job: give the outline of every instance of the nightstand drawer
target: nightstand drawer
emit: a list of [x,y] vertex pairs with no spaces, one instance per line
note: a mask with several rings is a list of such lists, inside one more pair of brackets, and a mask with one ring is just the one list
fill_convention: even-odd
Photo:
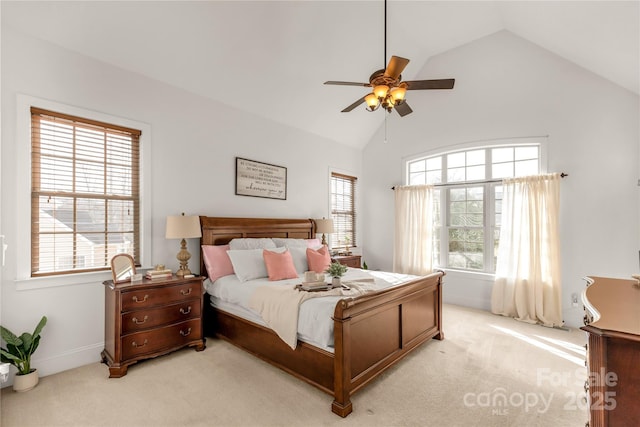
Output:
[[167,327],[136,333],[122,337],[122,353],[124,359],[128,359],[145,354],[162,351],[172,348],[177,348],[195,340],[201,339],[201,319],[195,319]]
[[121,326],[123,335],[160,326],[200,317],[201,313],[200,299],[193,299],[181,303],[155,308],[128,312],[122,315],[122,319]]
[[341,255],[343,256],[338,256],[334,257],[333,261],[337,262],[346,266],[354,268],[361,268],[361,256],[359,255]]
[[197,293],[201,291],[201,285],[199,281],[194,281],[186,283],[172,286],[165,286],[153,289],[145,289],[128,291],[122,295],[122,312],[161,305],[169,304],[182,301],[189,297],[201,298]]

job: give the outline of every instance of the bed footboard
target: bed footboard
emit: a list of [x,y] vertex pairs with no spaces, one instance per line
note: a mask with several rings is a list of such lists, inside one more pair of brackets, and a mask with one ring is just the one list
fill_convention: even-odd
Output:
[[422,343],[432,338],[443,339],[442,322],[442,279],[444,272],[439,271],[414,281],[409,284],[368,295],[341,300],[336,307],[334,314],[334,399],[331,410],[343,418],[353,411],[350,396],[376,377],[382,372],[393,365]]
[[272,330],[230,314],[215,309],[209,304],[205,305],[205,331],[207,335],[222,338],[334,396],[332,411],[344,418],[352,412],[351,396],[422,343],[432,338],[443,339],[442,322],[442,272],[437,272],[400,286],[357,297],[340,300],[334,311],[334,354],[301,342],[294,351],[280,339]]

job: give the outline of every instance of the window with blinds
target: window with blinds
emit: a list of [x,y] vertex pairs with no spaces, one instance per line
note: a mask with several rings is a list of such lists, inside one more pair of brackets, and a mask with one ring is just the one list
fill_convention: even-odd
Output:
[[110,268],[110,260],[116,253],[128,253],[134,257],[136,264],[140,264],[139,207],[139,143],[141,131],[31,107],[32,166],[31,215],[32,222],[31,241],[31,277],[100,270]]
[[331,236],[331,243],[333,248],[343,248],[347,246],[352,247],[356,246],[356,208],[355,199],[357,178],[352,176],[345,175],[337,173],[331,173],[331,215],[334,225],[334,232]]

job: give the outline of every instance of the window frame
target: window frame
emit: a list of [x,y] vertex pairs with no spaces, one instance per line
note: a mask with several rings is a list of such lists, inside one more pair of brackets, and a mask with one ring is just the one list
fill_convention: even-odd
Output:
[[329,233],[329,242],[331,249],[341,250],[346,248],[346,244],[337,244],[337,235],[341,232],[338,228],[339,223],[334,216],[335,212],[333,201],[334,196],[333,187],[333,182],[334,178],[346,180],[351,182],[352,196],[351,194],[352,200],[350,213],[351,219],[351,234],[352,238],[349,245],[349,248],[357,247],[358,242],[357,227],[357,182],[358,178],[355,175],[336,171],[330,171],[329,178],[329,214],[334,224],[334,233]]
[[[139,267],[139,221],[138,216],[140,200],[139,189],[139,141],[142,131],[116,125],[32,107],[31,111],[32,177],[31,216],[33,226],[31,236],[31,277],[38,277],[63,274],[73,274],[110,269],[109,252],[113,253],[118,250],[112,247],[110,235],[132,234],[132,256]],[[98,244],[96,255],[101,252],[104,259],[102,266],[85,266],[85,255],[76,254],[85,233],[78,226],[77,218],[82,213],[82,203],[92,203],[104,201],[103,228],[92,230],[89,235],[105,236],[102,249]],[[65,199],[70,202],[74,222],[67,224],[68,230],[47,229],[41,226],[41,206],[43,197],[60,201]],[[59,267],[57,258],[51,259],[52,267],[44,270],[40,266],[48,262],[33,251],[48,240],[47,236],[54,240],[70,240],[70,244],[54,244],[55,250],[65,250],[60,256],[71,260],[68,268]],[[118,231],[111,228],[117,223],[111,224],[108,219],[109,205],[119,202],[129,202],[132,218],[130,231]],[[100,190],[87,188],[83,191],[78,190],[83,181],[79,180],[75,170],[84,164],[97,166],[102,170],[97,181]],[[42,178],[52,166],[45,166],[52,160],[67,161],[71,169],[64,173],[53,172],[53,178],[69,179],[67,186],[53,188]],[[117,166],[131,167],[127,182],[128,191],[109,192],[108,170],[117,171]],[[67,150],[51,147],[56,137],[49,132],[63,132],[66,127],[70,132]],[[96,158],[81,153],[82,148],[101,152],[102,156]],[[131,141],[129,150],[123,152],[120,148],[122,139]],[[91,135],[99,137],[97,142]],[[120,172],[113,176],[121,177]],[[115,144],[110,147],[109,140]]]
[[[437,249],[438,260],[434,258],[434,266],[444,269],[472,275],[495,275],[495,234],[496,224],[495,191],[501,184],[503,178],[492,178],[492,169],[491,149],[498,148],[533,146],[538,146],[538,174],[545,173],[547,162],[547,142],[548,136],[535,136],[537,137],[513,138],[508,138],[496,140],[476,141],[434,150],[403,158],[402,163],[404,181],[405,185],[410,185],[410,164],[417,161],[442,156],[440,167],[441,182],[436,184],[436,189],[440,191],[439,210],[440,222],[439,245]],[[451,188],[466,188],[480,186],[484,187],[483,208],[483,231],[484,235],[483,244],[483,269],[479,270],[450,267],[448,262],[449,246],[449,205]],[[480,150],[488,150],[485,154],[485,179],[481,180],[447,182],[447,163],[446,156],[449,154]]]
[[[23,166],[17,168],[16,181],[16,212],[31,213],[31,106],[60,113],[130,128],[139,129],[142,133],[139,140],[140,158],[139,162],[140,174],[139,194],[140,198],[139,219],[139,244],[140,263],[142,267],[151,265],[152,249],[151,214],[151,176],[150,153],[151,128],[149,124],[122,117],[22,94],[17,94],[16,129],[17,150],[16,155],[17,164]],[[31,277],[31,214],[16,216],[16,241],[15,245],[16,257],[16,290],[26,290],[100,282],[111,278],[110,270],[102,270]]]

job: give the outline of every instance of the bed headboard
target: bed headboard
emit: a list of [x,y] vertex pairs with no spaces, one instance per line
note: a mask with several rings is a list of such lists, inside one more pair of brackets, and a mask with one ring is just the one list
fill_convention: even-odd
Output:
[[[201,230],[202,230],[201,245],[223,245],[228,243],[234,238],[270,238],[270,237],[307,239],[315,238],[315,231],[316,227],[315,222],[311,219],[288,219],[266,218],[248,218],[214,217],[200,216]],[[203,257],[201,255],[200,270],[202,276],[206,275],[206,269],[204,265]]]

